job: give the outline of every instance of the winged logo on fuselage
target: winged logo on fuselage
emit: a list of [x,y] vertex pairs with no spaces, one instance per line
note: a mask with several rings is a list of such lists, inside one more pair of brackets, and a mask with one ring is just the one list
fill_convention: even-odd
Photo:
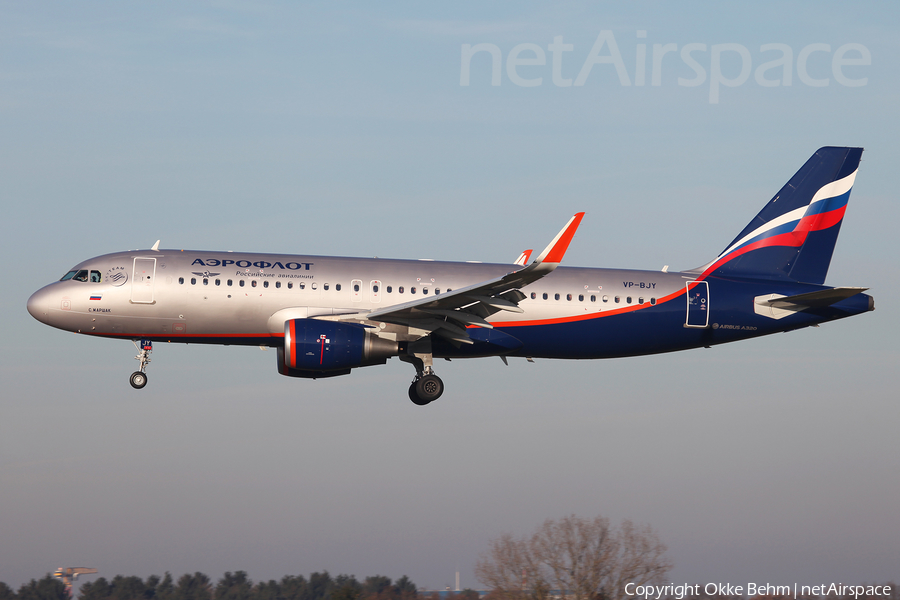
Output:
[[208,271],[200,272],[192,272],[192,274],[202,277],[207,278],[214,277],[220,275],[220,273],[212,273],[207,270]]

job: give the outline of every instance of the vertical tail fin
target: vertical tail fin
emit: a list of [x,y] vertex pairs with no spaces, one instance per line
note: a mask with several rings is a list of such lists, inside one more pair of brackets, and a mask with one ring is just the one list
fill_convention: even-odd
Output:
[[714,261],[701,268],[704,277],[712,274],[800,281],[808,283],[823,284],[832,256],[863,149],[843,147],[823,147],[818,150]]

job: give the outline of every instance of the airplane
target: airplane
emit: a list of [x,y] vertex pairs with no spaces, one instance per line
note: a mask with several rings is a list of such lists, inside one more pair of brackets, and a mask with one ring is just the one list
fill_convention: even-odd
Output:
[[36,320],[60,329],[93,336],[131,340],[138,349],[139,369],[129,377],[132,388],[144,388],[153,341],[276,347],[279,374],[312,379],[346,375],[354,368],[382,364],[394,356],[416,368],[408,394],[413,403],[424,406],[442,396],[444,384],[434,371],[434,360],[476,357],[586,359],[637,356],[703,347],[808,327],[874,310],[874,299],[860,287],[834,287],[823,285],[864,149],[847,147],[821,147],[717,257],[700,267],[680,272],[566,267],[559,266],[585,213],[577,212],[533,261],[528,249],[512,264],[497,264],[159,249],[159,240],[148,250],[111,253],[78,263],[59,280],[33,293],[26,308]]

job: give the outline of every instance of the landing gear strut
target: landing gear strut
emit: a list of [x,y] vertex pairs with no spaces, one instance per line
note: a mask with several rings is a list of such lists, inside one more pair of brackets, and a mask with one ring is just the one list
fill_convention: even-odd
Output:
[[441,379],[434,373],[430,339],[426,338],[410,344],[406,355],[401,355],[400,360],[411,363],[416,369],[416,376],[409,387],[408,394],[411,401],[416,405],[423,406],[439,398],[444,390],[444,385]]
[[140,346],[132,340],[139,352],[135,359],[140,361],[140,369],[131,374],[130,379],[131,386],[136,389],[142,389],[147,383],[147,376],[145,372],[146,367],[152,360],[148,357],[152,351],[152,342],[149,340],[140,340]]

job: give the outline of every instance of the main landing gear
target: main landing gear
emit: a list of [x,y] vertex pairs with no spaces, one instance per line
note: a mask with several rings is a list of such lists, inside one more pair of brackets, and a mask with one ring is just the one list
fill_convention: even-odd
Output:
[[135,359],[140,361],[140,369],[131,374],[130,379],[131,386],[136,389],[142,389],[147,383],[147,376],[145,372],[146,367],[152,360],[148,357],[152,351],[152,342],[149,340],[141,340],[139,346],[137,342],[132,340],[139,352]]
[[420,376],[418,374],[410,385],[408,393],[411,401],[415,404],[421,406],[426,405],[440,397],[444,389],[444,385],[441,379],[432,372]]
[[426,338],[409,344],[406,354],[400,354],[400,360],[411,363],[416,368],[416,376],[409,387],[408,394],[411,401],[416,405],[423,406],[439,398],[444,390],[444,385],[441,379],[434,373],[430,339]]

